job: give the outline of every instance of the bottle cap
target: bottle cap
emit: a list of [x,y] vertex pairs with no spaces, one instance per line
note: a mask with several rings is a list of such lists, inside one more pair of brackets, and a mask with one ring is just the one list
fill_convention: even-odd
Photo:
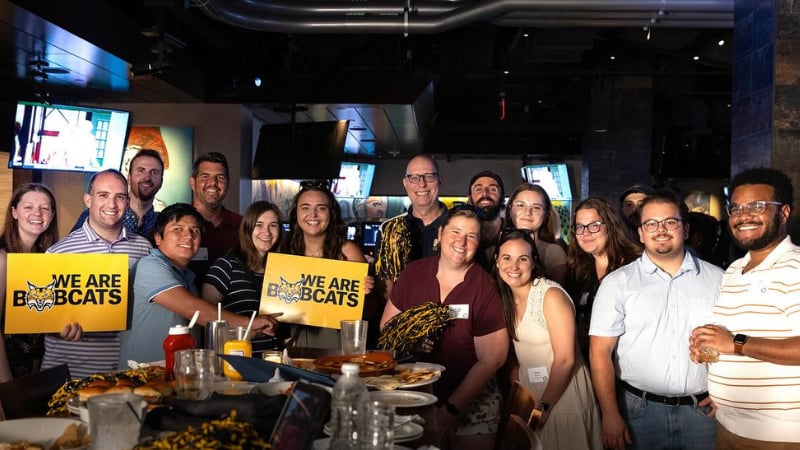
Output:
[[175,325],[171,327],[170,326],[168,334],[171,335],[189,334],[190,330],[188,326],[182,325]]
[[346,374],[358,374],[360,369],[359,365],[355,363],[343,363],[341,367],[341,373]]

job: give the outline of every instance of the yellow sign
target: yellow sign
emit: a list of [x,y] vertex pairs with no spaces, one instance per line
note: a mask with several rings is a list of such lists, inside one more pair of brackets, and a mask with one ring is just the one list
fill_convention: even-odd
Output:
[[361,319],[365,294],[364,282],[367,275],[368,264],[319,258],[305,257],[275,253],[269,253],[262,290],[260,308],[262,314],[283,312],[279,320],[284,322],[339,329],[341,320]]
[[5,315],[5,333],[59,333],[67,323],[79,322],[85,331],[114,331],[126,329],[128,312],[128,255],[120,254],[8,254]]

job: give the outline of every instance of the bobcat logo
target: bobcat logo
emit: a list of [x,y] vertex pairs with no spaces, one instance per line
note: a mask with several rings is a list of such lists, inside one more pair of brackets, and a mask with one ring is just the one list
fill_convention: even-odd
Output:
[[28,286],[28,290],[25,296],[25,300],[26,304],[30,310],[34,309],[39,312],[43,312],[44,310],[52,308],[54,305],[55,294],[53,288],[56,280],[45,286],[37,286],[26,280]]
[[279,285],[277,293],[278,295],[278,299],[284,301],[288,304],[299,301],[301,292],[302,279],[296,282],[288,282],[282,277],[280,277],[281,284]]

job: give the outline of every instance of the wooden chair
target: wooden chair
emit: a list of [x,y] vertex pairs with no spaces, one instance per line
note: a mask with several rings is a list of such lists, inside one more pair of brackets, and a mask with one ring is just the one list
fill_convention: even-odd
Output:
[[[526,423],[530,424],[535,414],[536,414],[534,409],[538,401],[538,396],[525,386],[519,380],[514,380],[511,385],[509,393],[504,410],[503,418],[507,419],[511,414],[516,415],[523,419]],[[502,427],[504,421],[501,419],[501,425]]]
[[58,366],[43,370],[34,374],[17,378],[4,383],[0,383],[0,404],[5,419],[13,419],[31,417],[44,416],[48,409],[48,403],[53,394],[65,383],[71,379],[67,364]]
[[525,420],[515,414],[510,414],[506,426],[498,440],[497,448],[505,450],[542,450],[542,444],[531,428]]

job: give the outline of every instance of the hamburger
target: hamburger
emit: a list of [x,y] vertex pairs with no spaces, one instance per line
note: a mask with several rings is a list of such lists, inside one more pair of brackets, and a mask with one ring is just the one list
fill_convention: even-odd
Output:
[[86,387],[77,391],[78,396],[80,402],[84,403],[91,397],[102,394],[106,393],[107,387],[97,386],[92,386],[90,385]]
[[137,387],[133,389],[133,393],[140,396],[144,398],[145,401],[151,404],[160,402],[162,397],[162,392],[152,384],[146,384]]

